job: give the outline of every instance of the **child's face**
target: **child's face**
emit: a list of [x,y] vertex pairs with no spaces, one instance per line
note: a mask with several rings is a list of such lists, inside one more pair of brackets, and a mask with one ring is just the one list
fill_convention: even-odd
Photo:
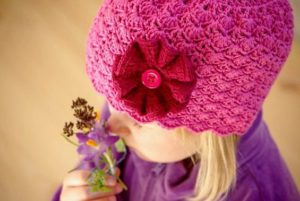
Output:
[[[179,136],[175,134],[175,129],[170,130],[162,128],[155,123],[148,123],[140,124],[132,118],[125,112],[119,112],[109,105],[111,115],[107,122],[112,132],[117,134],[123,138],[128,147],[133,151],[141,158],[148,161],[157,162],[173,162],[181,160],[190,156],[195,153],[196,149],[195,146],[191,146],[187,141],[186,145],[180,142]],[[186,139],[189,140],[193,140],[193,135]]]

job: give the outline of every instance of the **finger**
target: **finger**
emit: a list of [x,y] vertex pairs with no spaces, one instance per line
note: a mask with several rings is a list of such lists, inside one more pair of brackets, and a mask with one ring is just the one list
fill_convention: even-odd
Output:
[[107,175],[105,179],[104,184],[108,186],[115,186],[117,184],[116,177],[115,176]]
[[116,185],[117,183],[117,179],[115,178],[119,177],[121,172],[119,168],[117,167],[116,166],[115,173],[116,171],[116,176],[111,175],[107,175],[105,181],[105,185],[112,186]]
[[116,185],[117,181],[116,182],[116,177],[119,177],[121,173],[121,172],[120,168],[116,167],[115,172],[116,172],[116,176],[111,175],[107,175],[106,177],[105,184],[111,186],[112,186]]
[[[64,185],[72,187],[73,186],[87,186],[89,185],[87,180],[91,173],[91,171],[85,170],[77,170],[68,174],[64,180]],[[112,186],[116,185],[117,182],[115,176],[107,175],[105,181],[105,185]],[[119,176],[120,176],[120,170],[117,166],[116,171],[116,175]]]
[[113,187],[106,186],[109,190],[108,192],[104,191],[106,192],[98,191],[100,192],[92,192],[90,187],[84,186],[66,187],[64,188],[62,196],[62,200],[74,200],[75,197],[77,201],[78,200],[89,200],[98,199],[102,198],[103,199],[106,197],[114,196],[114,195],[119,193],[122,191],[122,187],[119,185],[117,185]]
[[116,175],[119,177],[121,174],[120,168],[118,167],[116,167]]
[[91,201],[117,201],[117,200],[116,196],[111,196],[107,197],[98,199],[88,200]]
[[68,173],[64,180],[64,185],[67,186],[79,186],[88,185],[87,177],[88,179],[89,175],[90,177],[91,171],[87,170],[78,170]]

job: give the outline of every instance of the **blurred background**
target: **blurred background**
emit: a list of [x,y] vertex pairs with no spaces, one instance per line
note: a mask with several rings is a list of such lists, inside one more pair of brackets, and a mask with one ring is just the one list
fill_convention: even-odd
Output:
[[[101,0],[78,1],[74,0],[0,0],[0,90],[1,94],[0,109],[0,200],[11,201],[36,201],[49,200],[67,172],[73,168],[78,158],[74,146],[70,144],[60,135],[65,121],[74,121],[71,103],[79,96],[87,99],[90,104],[99,109],[104,100],[94,90],[85,72],[85,46],[88,30],[97,11],[101,4]],[[284,67],[275,83],[264,104],[264,118],[299,187],[300,187],[300,162],[299,158],[300,148],[300,30],[300,0],[291,1],[294,11],[296,32],[291,53]]]

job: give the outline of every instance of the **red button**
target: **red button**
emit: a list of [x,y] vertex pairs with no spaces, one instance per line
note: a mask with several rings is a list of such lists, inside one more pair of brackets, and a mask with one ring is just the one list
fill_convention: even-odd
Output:
[[161,76],[159,72],[157,70],[153,69],[149,69],[144,72],[143,71],[142,78],[142,82],[147,88],[154,89],[160,86],[161,82]]

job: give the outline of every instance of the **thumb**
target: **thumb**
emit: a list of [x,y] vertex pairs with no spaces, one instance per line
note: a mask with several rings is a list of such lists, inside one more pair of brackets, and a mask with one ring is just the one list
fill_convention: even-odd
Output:
[[116,167],[116,175],[119,177],[121,173],[121,171],[119,167]]

